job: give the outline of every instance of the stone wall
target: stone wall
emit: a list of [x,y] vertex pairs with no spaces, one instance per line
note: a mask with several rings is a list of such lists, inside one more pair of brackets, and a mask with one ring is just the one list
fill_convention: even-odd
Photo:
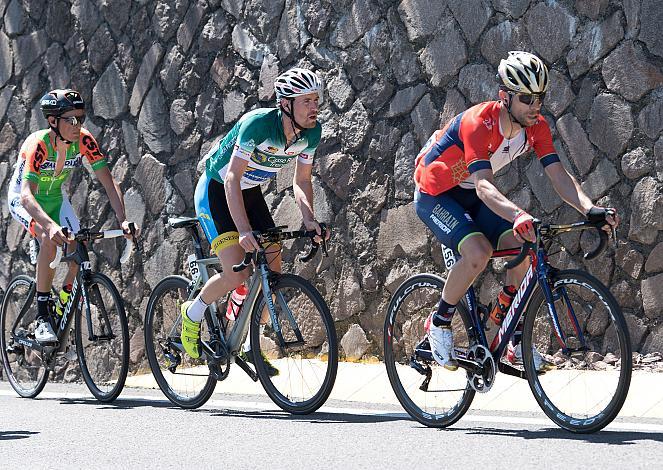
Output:
[[[38,110],[38,99],[46,89],[69,86],[81,91],[89,106],[87,125],[110,157],[113,173],[124,191],[130,217],[145,228],[144,257],[118,269],[118,245],[96,244],[94,263],[117,282],[128,304],[132,333],[132,359],[137,366],[143,358],[141,322],[150,290],[161,277],[182,270],[190,245],[185,232],[166,228],[168,216],[193,213],[193,196],[201,155],[245,112],[258,106],[274,106],[273,80],[278,73],[297,64],[315,68],[326,80],[325,102],[321,114],[323,136],[314,167],[316,216],[335,227],[331,257],[304,265],[293,261],[296,248],[286,254],[287,267],[315,281],[332,307],[343,345],[351,357],[381,353],[381,327],[390,292],[407,276],[422,270],[441,272],[441,249],[413,212],[413,158],[433,130],[470,104],[496,97],[495,67],[508,50],[523,49],[538,53],[551,67],[551,88],[543,109],[563,162],[594,200],[616,206],[622,215],[618,248],[585,265],[580,255],[587,242],[574,235],[563,239],[565,250],[554,257],[558,266],[585,266],[609,286],[626,312],[635,351],[663,350],[663,86],[663,10],[658,0],[212,0],[0,0],[0,241],[0,287],[18,272],[29,271],[26,234],[7,214],[7,184],[20,144],[30,132],[46,126]],[[554,194],[538,163],[526,156],[498,177],[499,187],[523,208],[546,220],[564,222],[579,217]],[[86,223],[105,227],[115,226],[110,206],[97,180],[81,171],[69,185],[73,203]],[[278,223],[299,226],[291,185],[292,168],[286,168],[264,191]],[[481,300],[488,302],[503,275],[491,266],[480,287]]]

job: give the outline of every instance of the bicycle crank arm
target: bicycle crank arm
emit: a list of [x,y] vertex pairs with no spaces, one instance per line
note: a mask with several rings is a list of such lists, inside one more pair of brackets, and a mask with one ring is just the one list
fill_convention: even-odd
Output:
[[248,365],[246,361],[245,361],[237,355],[234,358],[236,364],[256,383],[259,379],[255,371]]
[[473,374],[475,374],[483,368],[478,362],[470,360],[463,358],[457,357],[456,360],[459,366],[464,369]]
[[[22,346],[39,352],[40,353],[47,352],[51,352],[59,347],[59,342],[51,343],[47,345],[43,345],[36,341],[31,339],[19,336],[14,336],[14,342]],[[7,352],[12,352],[14,351],[13,347],[9,346],[7,348]]]
[[112,340],[116,338],[116,335],[112,334],[110,335],[91,335],[88,337],[89,341],[108,341]]
[[498,370],[504,374],[514,376],[523,379],[527,379],[525,372],[509,364],[505,363],[501,361],[498,361]]

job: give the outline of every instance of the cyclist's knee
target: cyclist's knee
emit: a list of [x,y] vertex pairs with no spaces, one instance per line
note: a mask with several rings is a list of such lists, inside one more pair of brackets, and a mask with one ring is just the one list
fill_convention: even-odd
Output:
[[223,273],[230,290],[234,289],[238,287],[243,283],[247,281],[249,277],[248,269],[246,269],[237,273],[234,272],[230,273]]
[[473,272],[480,273],[486,268],[491,257],[493,250],[489,241],[485,237],[475,236],[466,240],[461,247],[461,256],[469,266]]
[[42,232],[37,236],[40,246],[40,250],[46,253],[55,253],[57,245],[51,240],[46,232]]

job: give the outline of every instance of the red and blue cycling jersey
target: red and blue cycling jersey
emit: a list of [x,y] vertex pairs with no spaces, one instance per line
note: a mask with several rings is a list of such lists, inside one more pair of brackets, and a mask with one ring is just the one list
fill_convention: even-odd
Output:
[[514,159],[532,149],[544,167],[559,161],[552,139],[550,128],[544,117],[540,115],[534,125],[525,128],[512,139],[506,139],[500,126],[499,116],[502,105],[501,101],[490,101],[475,105],[455,117],[443,128],[434,132],[416,158],[414,179],[418,190],[426,194],[435,196],[457,186],[468,189],[475,188],[470,176],[474,172],[484,169],[491,169],[494,173]]

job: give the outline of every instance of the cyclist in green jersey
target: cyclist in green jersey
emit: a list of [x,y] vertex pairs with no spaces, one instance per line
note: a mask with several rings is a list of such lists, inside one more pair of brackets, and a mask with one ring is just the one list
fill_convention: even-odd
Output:
[[[8,202],[10,213],[41,244],[36,269],[37,277],[37,311],[35,339],[41,343],[50,343],[58,340],[49,321],[48,306],[54,271],[49,265],[55,257],[57,247],[65,243],[74,244],[70,237],[80,229],[79,222],[67,197],[61,187],[74,169],[82,166],[85,157],[103,186],[119,223],[129,239],[129,224],[126,219],[122,192],[109,170],[107,158],[101,153],[94,137],[82,125],[85,119],[85,103],[77,91],[55,89],[41,97],[40,106],[43,114],[48,122],[49,128],[32,133],[21,146],[8,193]],[[70,293],[72,284],[77,272],[77,264],[70,263],[62,291],[56,302],[56,312],[61,315]],[[68,229],[69,237],[63,232],[63,226]]]
[[[200,323],[208,305],[242,284],[248,277],[247,271],[233,272],[232,266],[240,263],[247,252],[255,251],[260,246],[252,234],[253,229],[262,231],[275,226],[260,189],[260,184],[274,177],[281,168],[294,159],[296,164],[293,186],[295,198],[307,230],[315,230],[321,235],[321,228],[314,215],[313,204],[312,169],[313,157],[321,137],[321,126],[317,119],[322,92],[322,82],[314,72],[300,68],[294,68],[278,76],[274,83],[278,107],[257,109],[242,116],[232,129],[207,155],[206,168],[197,185],[195,193],[196,212],[213,252],[220,258],[222,273],[212,276],[195,299],[182,305],[182,343],[187,353],[194,358],[200,357]],[[275,252],[269,266],[276,271],[281,271],[281,256]],[[248,343],[243,349],[248,360],[253,360]],[[270,373],[279,373],[273,368]]]

